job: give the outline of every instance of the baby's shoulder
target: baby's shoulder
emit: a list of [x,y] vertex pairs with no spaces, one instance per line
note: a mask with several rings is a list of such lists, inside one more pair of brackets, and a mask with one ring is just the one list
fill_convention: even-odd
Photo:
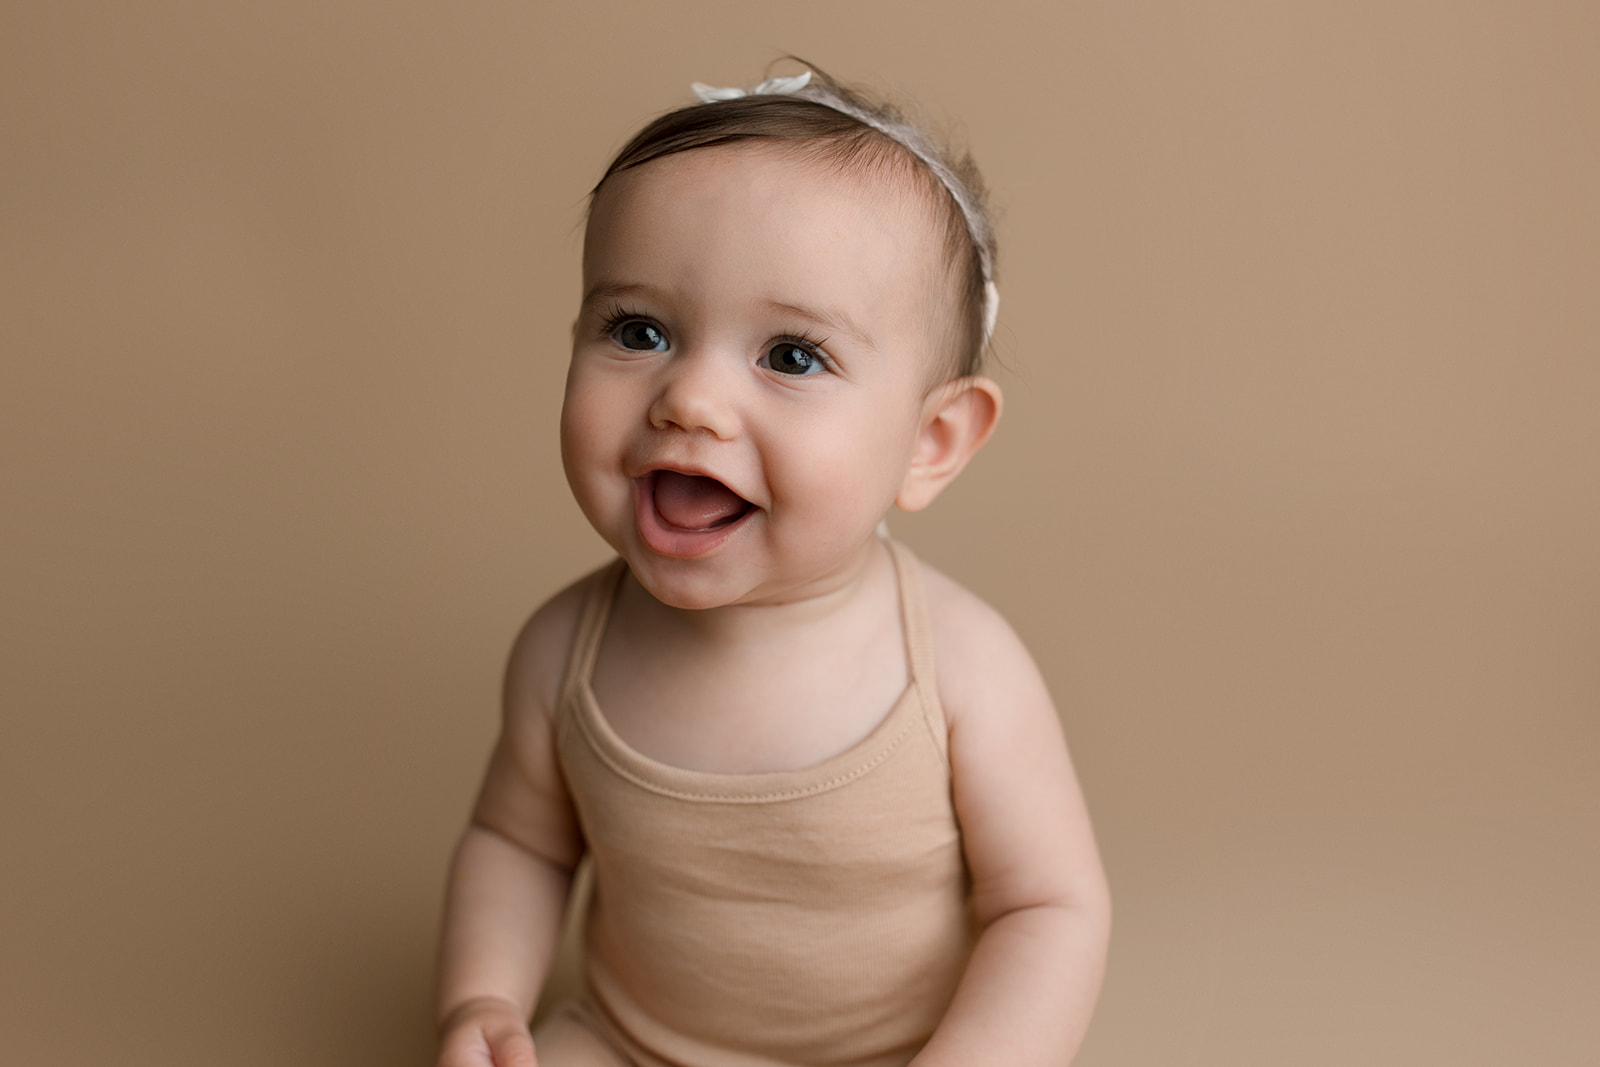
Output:
[[522,626],[513,643],[508,659],[505,676],[504,706],[508,718],[519,718],[532,714],[548,718],[554,711],[587,594],[598,573],[591,572],[557,592],[536,609]]
[[1014,629],[998,611],[963,585],[927,564],[921,564],[940,698],[953,723],[964,711],[975,708],[1014,706],[1017,697],[1036,697],[1043,684],[1035,661]]

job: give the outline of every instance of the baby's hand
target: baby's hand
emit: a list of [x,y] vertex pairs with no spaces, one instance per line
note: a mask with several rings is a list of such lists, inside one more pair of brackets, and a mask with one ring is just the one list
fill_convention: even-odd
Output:
[[437,1067],[538,1067],[528,1024],[521,1011],[509,1001],[498,998],[486,997],[470,1000],[456,1007],[441,1025],[441,1047]]

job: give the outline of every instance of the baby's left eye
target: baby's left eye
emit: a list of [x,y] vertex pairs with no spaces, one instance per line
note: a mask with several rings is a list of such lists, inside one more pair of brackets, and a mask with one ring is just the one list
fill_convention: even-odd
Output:
[[769,348],[760,361],[761,365],[785,375],[802,376],[814,374],[825,369],[825,356],[793,341],[780,341]]

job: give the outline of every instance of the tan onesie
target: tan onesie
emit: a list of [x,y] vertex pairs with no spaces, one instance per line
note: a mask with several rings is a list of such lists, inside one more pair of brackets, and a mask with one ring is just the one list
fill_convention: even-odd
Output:
[[976,937],[967,900],[967,879],[951,797],[946,724],[937,694],[927,617],[916,560],[892,541],[911,680],[889,714],[864,741],[819,765],[789,773],[721,774],[688,771],[654,761],[629,748],[606,723],[590,684],[598,648],[625,565],[621,560],[594,576],[581,614],[563,686],[556,726],[559,757],[594,864],[594,892],[585,933],[585,994],[546,1023],[535,1037],[542,1067],[631,1064],[641,1067],[900,1067],[914,1056],[942,1017]]

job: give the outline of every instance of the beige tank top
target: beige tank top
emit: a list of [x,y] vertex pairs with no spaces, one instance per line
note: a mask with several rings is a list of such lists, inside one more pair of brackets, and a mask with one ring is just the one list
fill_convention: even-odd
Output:
[[581,614],[563,685],[557,725],[559,756],[594,864],[594,891],[585,932],[587,1013],[626,1054],[645,1067],[794,1067],[801,1064],[888,1067],[907,1063],[932,1033],[949,1001],[974,941],[966,873],[952,804],[945,719],[937,695],[929,628],[916,561],[907,549],[892,542],[911,680],[889,714],[865,740],[823,763],[790,773],[708,774],[664,765],[629,748],[609,727],[590,684],[599,645],[625,565],[621,560],[596,575]]

